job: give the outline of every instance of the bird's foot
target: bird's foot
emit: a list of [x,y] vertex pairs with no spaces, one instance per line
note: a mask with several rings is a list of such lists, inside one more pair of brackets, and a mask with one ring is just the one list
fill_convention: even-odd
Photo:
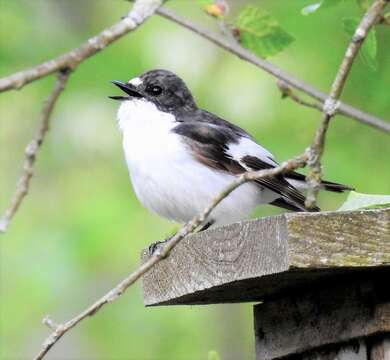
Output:
[[[149,245],[148,250],[149,256],[152,256],[156,251],[160,251],[167,242],[176,234],[177,230],[175,227],[175,232],[170,236],[169,236],[163,241],[158,241],[153,243]],[[211,220],[200,228],[197,232],[199,232],[203,231],[207,229],[215,223],[213,222],[215,221]]]
[[161,249],[164,245],[165,244],[172,238],[170,237],[169,237],[163,241],[158,241],[153,243],[149,245],[148,250],[149,256],[151,256],[157,251],[161,250]]

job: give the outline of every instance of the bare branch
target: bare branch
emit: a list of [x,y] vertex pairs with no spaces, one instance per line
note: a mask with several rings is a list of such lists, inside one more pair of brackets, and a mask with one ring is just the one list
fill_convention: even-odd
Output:
[[49,129],[50,120],[55,104],[64,88],[70,73],[69,71],[59,71],[56,82],[51,93],[45,102],[41,114],[41,118],[39,128],[35,137],[27,146],[25,150],[25,157],[22,175],[18,181],[16,190],[11,200],[11,204],[6,210],[3,217],[0,220],[0,232],[6,232],[11,220],[15,214],[28,192],[31,179],[33,175],[34,165],[38,151],[44,140],[46,134]]
[[[238,44],[211,32],[197,25],[186,19],[185,20],[163,6],[155,12],[163,17],[172,21],[209,40],[218,46],[226,50],[244,60],[260,68],[275,77],[283,81],[293,88],[300,90],[320,102],[324,103],[328,97],[328,95],[307,84],[265,60],[260,58],[243,48]],[[360,122],[390,134],[390,121],[386,121],[375,116],[363,112],[349,105],[340,102],[338,109],[339,113],[352,118]]]
[[157,8],[161,5],[162,0],[137,0],[134,5],[128,16],[110,27],[104,30],[99,34],[91,38],[79,47],[57,57],[32,68],[21,71],[9,76],[0,79],[0,92],[12,89],[19,89],[25,85],[35,80],[39,79],[57,71],[68,68],[74,70],[80,63],[102,50],[110,44],[128,33],[134,30],[153,14]]
[[390,0],[377,0],[372,4],[363,17],[355,32],[347,49],[334,81],[332,85],[330,93],[324,104],[323,111],[323,115],[310,149],[310,155],[308,164],[311,168],[307,178],[309,185],[309,190],[306,201],[306,206],[310,208],[315,205],[317,195],[320,188],[322,174],[321,163],[321,159],[324,149],[325,139],[330,120],[341,106],[338,100],[340,97],[356,56],[370,30],[377,21],[378,17],[387,5]]
[[214,198],[210,204],[203,212],[196,216],[179,230],[165,245],[157,249],[150,258],[135,271],[130,274],[116,286],[93,304],[82,312],[70,320],[62,324],[56,325],[47,315],[43,321],[44,323],[54,330],[43,344],[43,348],[35,358],[35,360],[43,359],[50,349],[59,341],[62,336],[86,318],[95,314],[104,306],[114,301],[119,297],[133,284],[152,268],[157,263],[168,256],[170,252],[183,238],[192,233],[201,225],[206,222],[207,218],[216,206],[234,190],[246,182],[262,178],[270,177],[296,169],[305,165],[307,160],[307,155],[303,154],[298,157],[285,162],[279,166],[275,168],[253,172],[248,172],[243,174],[238,177]]
[[[81,63],[124,35],[136,29],[153,12],[153,8],[158,6],[159,0],[146,0],[146,6],[150,12],[134,11],[135,15],[130,15],[99,34],[93,37],[79,47],[71,51],[32,68],[22,71],[0,79],[0,92],[12,89],[18,89],[31,82],[46,76],[63,68],[75,69]],[[217,45],[260,68],[277,78],[282,80],[290,86],[302,91],[308,95],[324,103],[328,95],[301,81],[267,61],[257,57],[252,53],[242,48],[236,41],[232,41],[212,33],[191,22],[176,15],[171,11],[165,8],[159,8],[156,12],[162,16],[182,26],[207,39]],[[377,117],[363,112],[347,104],[340,103],[339,109],[339,113],[352,118],[358,121],[390,134],[390,123]]]
[[294,101],[299,104],[307,107],[314,108],[322,112],[323,107],[321,103],[315,102],[309,102],[301,98],[293,92],[293,89],[287,84],[283,81],[279,80],[276,82],[277,86],[281,92],[283,97],[288,97],[292,99]]

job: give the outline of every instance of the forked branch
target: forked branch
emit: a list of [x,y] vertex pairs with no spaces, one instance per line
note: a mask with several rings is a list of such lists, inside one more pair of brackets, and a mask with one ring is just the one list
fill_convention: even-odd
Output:
[[16,73],[0,79],[0,92],[12,89],[19,89],[31,82],[44,77],[62,69],[68,68],[74,70],[81,63],[128,33],[134,30],[153,14],[158,7],[162,4],[163,0],[137,0],[128,15],[120,21],[106,29],[97,35],[88,40],[80,46],[68,52],[34,67]]
[[70,70],[64,70],[59,72],[53,90],[45,102],[42,109],[41,116],[37,133],[31,142],[27,146],[25,150],[25,156],[22,174],[17,184],[16,190],[12,198],[9,206],[0,220],[0,232],[5,232],[9,226],[10,222],[18,209],[24,198],[27,194],[29,189],[31,179],[33,175],[34,167],[38,151],[42,144],[49,129],[50,121],[55,104],[63,90],[70,74]]
[[62,324],[55,324],[47,315],[43,321],[50,328],[54,330],[45,341],[42,349],[34,359],[39,360],[43,359],[47,353],[60,339],[65,334],[83,320],[89,316],[95,315],[102,307],[114,301],[119,297],[133,284],[152,268],[157,263],[168,256],[171,250],[185,237],[193,232],[206,222],[207,218],[216,206],[233,191],[244,183],[258,179],[270,177],[296,169],[305,165],[308,156],[305,154],[285,162],[279,166],[275,168],[253,172],[248,172],[243,174],[238,177],[213,199],[209,206],[202,212],[185,225],[162,247],[157,249],[150,258],[135,271],[130,274],[116,286],[93,304],[82,312],[70,320]]
[[[37,80],[63,68],[69,68],[74,69],[82,62],[129,32],[137,28],[145,19],[139,15],[130,15],[94,37],[93,37],[79,47],[69,52],[41,64],[30,69],[24,70],[0,79],[0,92],[12,89],[18,89],[32,81]],[[194,23],[177,15],[170,10],[164,7],[159,7],[156,12],[163,17],[172,21],[207,39],[222,48],[244,60],[260,68],[293,88],[301,91],[322,103],[326,101],[328,95],[305,83],[267,61],[258,57],[242,47],[236,42],[227,37],[223,37],[213,33]],[[350,105],[341,102],[338,111],[339,113],[387,133],[390,133],[390,122],[369,114],[363,112]],[[149,15],[154,6],[158,7],[159,0],[146,0],[147,5],[144,5],[142,1],[136,2],[135,6],[139,3],[144,6],[149,6]],[[140,9],[137,14],[144,14]]]
[[[312,86],[300,80],[269,62],[258,57],[249,51],[240,46],[237,42],[232,42],[227,38],[211,32],[192,22],[177,15],[165,7],[161,7],[155,13],[182,26],[208,40],[218,46],[239,57],[239,58],[252,64],[263,70],[276,78],[281,80],[290,87],[301,91],[324,104],[329,95],[318,90]],[[372,127],[390,134],[390,121],[386,121],[375,116],[363,112],[347,104],[340,102],[338,108],[339,113],[354,119]]]
[[69,52],[35,67],[17,73],[0,80],[0,92],[7,90],[21,87],[35,80],[42,78],[55,72],[59,73],[58,80],[54,89],[42,111],[42,118],[40,128],[36,137],[27,147],[25,151],[26,156],[23,168],[23,173],[17,185],[17,188],[10,205],[6,210],[3,218],[0,218],[0,233],[6,231],[12,219],[27,193],[33,173],[33,167],[36,157],[37,152],[43,141],[49,126],[50,116],[55,104],[69,75],[70,71],[74,71],[79,64],[125,34],[135,29],[154,13],[157,8],[162,4],[163,0],[137,0],[134,5],[128,16],[116,24],[103,31],[98,35],[90,39],[79,47]]
[[310,169],[307,179],[309,186],[309,190],[306,202],[306,206],[310,208],[315,205],[317,195],[320,188],[322,176],[321,160],[324,150],[325,139],[330,121],[341,105],[339,99],[343,90],[354,61],[360,49],[370,30],[377,22],[378,18],[390,0],[376,0],[366,12],[356,30],[346,51],[343,59],[331,88],[329,96],[324,103],[322,119],[316,133],[310,149],[310,156],[308,162]]

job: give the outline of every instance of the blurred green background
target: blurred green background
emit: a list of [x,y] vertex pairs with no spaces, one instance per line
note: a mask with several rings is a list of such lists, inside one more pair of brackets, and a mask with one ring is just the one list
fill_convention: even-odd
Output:
[[[0,359],[28,359],[38,351],[49,330],[40,323],[45,314],[49,314],[58,322],[68,319],[93,302],[137,266],[141,249],[154,241],[165,237],[173,225],[143,210],[132,191],[121,149],[121,139],[116,122],[117,104],[106,97],[118,93],[109,82],[113,79],[126,80],[152,68],[166,68],[177,73],[185,79],[201,106],[224,117],[248,130],[281,161],[302,151],[310,142],[320,117],[318,112],[281,99],[273,78],[182,28],[156,16],[135,32],[126,36],[83,64],[71,78],[55,109],[51,129],[40,153],[30,191],[6,235],[0,235]],[[51,352],[48,359],[206,359],[209,352],[215,349],[223,359],[254,359],[254,346],[251,304],[181,307],[143,308],[140,282],[117,301],[67,334]],[[0,0],[0,76],[34,65],[75,47],[128,12],[130,5],[121,0]],[[341,26],[342,17],[360,15],[355,1],[351,0],[307,17],[301,15],[299,10],[313,0],[265,0],[256,2],[272,13],[297,40],[284,51],[269,60],[324,91],[328,90],[349,41]],[[358,191],[368,193],[390,193],[390,141],[389,136],[339,115],[331,124],[323,163],[327,179],[353,185]],[[52,76],[18,90],[0,94],[0,212],[6,208],[20,174],[24,148],[35,132],[41,106],[53,84]],[[379,71],[373,72],[357,59],[343,95],[345,101],[383,118],[390,118],[390,31],[383,26],[377,27]],[[189,0],[172,0],[167,4],[179,13],[217,31],[219,27]],[[336,209],[347,196],[326,193],[320,196],[320,206],[326,210]],[[278,209],[266,206],[256,212],[255,216],[277,214]],[[249,1],[234,1],[234,9]]]

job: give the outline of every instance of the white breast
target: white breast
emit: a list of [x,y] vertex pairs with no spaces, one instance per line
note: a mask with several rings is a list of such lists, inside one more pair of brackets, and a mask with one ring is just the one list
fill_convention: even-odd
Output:
[[[207,206],[215,195],[234,179],[234,176],[221,171],[216,171],[196,161],[180,136],[170,131],[177,125],[173,115],[159,111],[155,105],[142,99],[136,99],[131,101],[124,101],[121,105],[118,112],[119,126],[123,133],[123,145],[126,159],[135,193],[143,205],[151,211],[169,219],[179,222],[185,222],[190,220]],[[245,184],[236,190],[215,209],[212,215],[218,224],[227,223],[244,218],[261,200],[263,194],[255,184]],[[269,202],[268,196],[262,200]]]

